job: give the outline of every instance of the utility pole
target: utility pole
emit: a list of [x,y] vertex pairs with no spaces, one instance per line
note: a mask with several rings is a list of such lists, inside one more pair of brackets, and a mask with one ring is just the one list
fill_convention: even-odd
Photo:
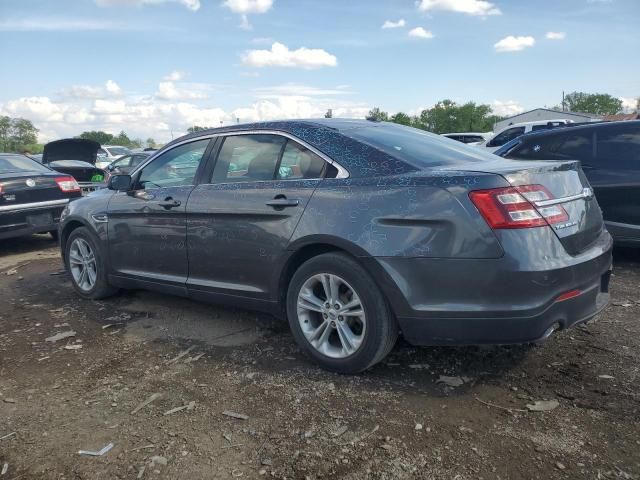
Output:
[[564,113],[565,109],[565,93],[566,92],[562,91],[562,110]]

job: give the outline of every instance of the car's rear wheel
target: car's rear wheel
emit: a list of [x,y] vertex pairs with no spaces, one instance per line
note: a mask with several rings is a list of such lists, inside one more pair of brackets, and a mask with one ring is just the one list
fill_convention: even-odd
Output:
[[82,297],[93,299],[101,299],[114,294],[118,290],[108,284],[105,260],[94,236],[83,226],[72,231],[66,242],[65,262],[74,288]]
[[356,373],[365,370],[381,360],[391,351],[398,335],[398,328],[387,301],[379,288],[365,269],[351,257],[340,253],[328,253],[312,258],[298,268],[289,285],[287,296],[287,315],[294,337],[303,350],[324,368],[341,373]]

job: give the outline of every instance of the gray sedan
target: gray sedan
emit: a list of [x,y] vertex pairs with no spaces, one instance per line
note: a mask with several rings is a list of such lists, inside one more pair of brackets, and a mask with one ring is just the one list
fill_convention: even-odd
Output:
[[507,160],[426,132],[394,124],[357,120],[326,119],[285,121],[239,125],[202,131],[174,140],[127,175],[114,175],[108,188],[71,203],[64,211],[60,231],[62,253],[76,292],[87,299],[100,299],[127,288],[145,288],[206,301],[258,309],[288,319],[293,335],[303,350],[326,369],[348,373],[361,372],[386,357],[400,333],[408,342],[418,345],[506,344],[540,341],[556,331],[590,319],[607,304],[612,242],[603,225],[600,209],[577,162],[528,162]]

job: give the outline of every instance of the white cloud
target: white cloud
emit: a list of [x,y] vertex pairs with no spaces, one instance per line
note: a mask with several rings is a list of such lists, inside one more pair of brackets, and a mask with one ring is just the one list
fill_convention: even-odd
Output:
[[225,0],[222,5],[228,8],[233,12],[240,14],[259,14],[266,13],[273,5],[273,0]]
[[171,72],[163,78],[163,80],[173,82],[180,81],[184,79],[185,78],[185,74],[184,72],[175,70]]
[[273,5],[273,0],[224,0],[222,5],[233,12],[241,15],[241,21],[240,28],[251,31],[252,27],[248,19],[248,14],[262,14],[270,10]]
[[493,113],[496,115],[505,117],[515,115],[520,113],[524,111],[524,109],[518,102],[511,100],[504,101],[498,100],[494,100],[491,105]]
[[637,111],[638,109],[638,99],[640,96],[638,97],[619,97],[622,102],[622,108],[623,112],[627,113],[631,113]]
[[113,96],[119,96],[122,94],[122,90],[118,84],[112,80],[108,80],[105,85],[105,89],[107,93]]
[[562,40],[566,38],[566,33],[564,32],[551,32],[551,31],[546,33],[545,38],[549,40]]
[[48,31],[52,32],[61,31],[92,31],[115,30],[138,30],[142,27],[138,25],[129,25],[108,20],[77,18],[53,18],[40,18],[12,19],[0,21],[0,31]]
[[108,80],[103,87],[99,86],[79,85],[75,85],[61,91],[61,94],[66,97],[77,98],[92,99],[110,97],[116,97],[122,95],[122,90],[118,84],[112,80]]
[[250,50],[245,53],[242,58],[242,62],[247,65],[254,67],[266,67],[270,66],[285,67],[294,67],[307,69],[311,69],[325,67],[333,67],[337,65],[337,58],[333,55],[322,49],[310,49],[303,47],[296,50],[290,50],[286,45],[276,42],[271,45],[271,50]]
[[207,98],[208,95],[203,91],[202,92],[203,86],[200,84],[191,84],[189,88],[183,88],[177,87],[175,83],[170,81],[163,81],[159,83],[157,92],[154,94],[157,98],[165,100],[185,100],[202,99]]
[[422,27],[417,27],[412,29],[408,32],[408,36],[416,38],[429,39],[433,38],[434,36],[432,32],[427,30]]
[[406,24],[405,20],[401,18],[397,21],[386,20],[383,24],[381,28],[384,29],[391,29],[404,27]]
[[469,15],[477,16],[500,15],[501,13],[500,9],[490,2],[485,0],[418,0],[416,4],[419,10],[424,11],[437,10],[468,14]]
[[511,52],[520,51],[526,48],[533,47],[535,44],[535,39],[531,36],[511,36],[511,35],[502,39],[495,44],[494,43],[494,47],[497,52]]
[[95,0],[95,3],[99,6],[109,7],[116,6],[131,6],[154,5],[166,3],[178,3],[192,11],[196,11],[200,9],[200,0]]

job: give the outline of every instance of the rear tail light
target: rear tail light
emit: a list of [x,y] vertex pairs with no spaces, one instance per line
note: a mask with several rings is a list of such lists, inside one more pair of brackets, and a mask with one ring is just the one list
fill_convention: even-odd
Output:
[[76,180],[72,177],[68,176],[66,177],[57,177],[55,181],[58,185],[61,191],[66,192],[80,192],[80,187]]
[[551,194],[543,185],[523,185],[525,186],[510,187],[473,191],[469,193],[470,198],[492,229],[509,229],[537,227],[551,225],[568,220],[568,215],[562,206],[557,205],[535,208],[535,202],[553,199]]

